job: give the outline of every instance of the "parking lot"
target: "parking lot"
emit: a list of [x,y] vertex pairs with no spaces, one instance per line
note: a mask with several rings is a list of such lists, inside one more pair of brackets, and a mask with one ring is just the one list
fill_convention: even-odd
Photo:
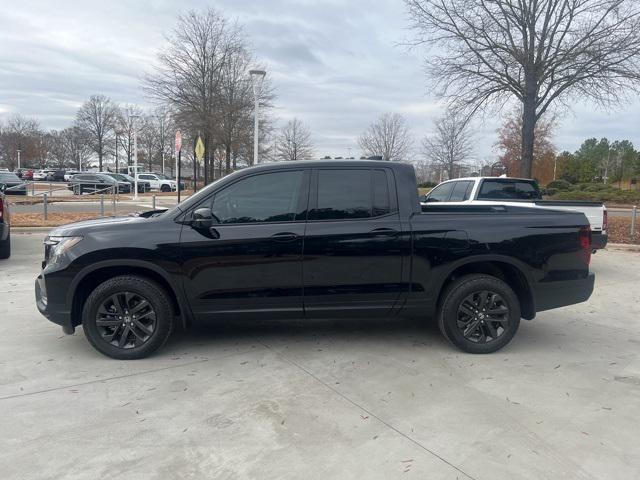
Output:
[[534,322],[523,322],[514,341],[497,354],[478,356],[459,353],[446,343],[435,326],[423,321],[379,321],[353,320],[305,323],[267,319],[263,322],[201,326],[174,336],[168,347],[145,361],[121,362],[102,357],[85,341],[81,328],[71,337],[39,315],[34,304],[33,285],[41,261],[43,232],[13,232],[13,258],[0,262],[0,317],[4,334],[0,338],[0,467],[1,479],[78,478],[226,478],[387,479],[392,478],[471,479],[625,479],[640,478],[640,253],[609,250],[594,255],[592,265],[597,277],[596,291],[588,303],[539,314]]

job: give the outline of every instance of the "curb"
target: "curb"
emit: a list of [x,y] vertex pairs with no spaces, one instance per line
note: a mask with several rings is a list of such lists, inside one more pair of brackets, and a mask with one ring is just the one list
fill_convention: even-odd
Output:
[[44,232],[52,230],[54,228],[58,228],[55,226],[49,226],[51,227],[43,226],[35,227],[21,226],[12,226],[11,228],[11,232],[14,233],[19,233],[40,232]]
[[640,252],[640,244],[632,244],[612,243],[608,243],[606,248],[604,249],[606,250],[610,248],[614,250],[619,250],[635,252]]

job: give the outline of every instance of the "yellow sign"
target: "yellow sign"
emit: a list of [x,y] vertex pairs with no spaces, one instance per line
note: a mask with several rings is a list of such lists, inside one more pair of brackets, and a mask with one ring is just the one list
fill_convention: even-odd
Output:
[[205,147],[201,137],[198,137],[197,142],[196,140],[195,152],[196,158],[198,161],[202,161],[204,157],[205,151]]

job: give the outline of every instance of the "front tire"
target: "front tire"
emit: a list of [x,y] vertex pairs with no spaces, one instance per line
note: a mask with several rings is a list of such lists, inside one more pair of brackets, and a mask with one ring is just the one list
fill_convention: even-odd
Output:
[[10,231],[7,235],[7,236],[6,240],[2,241],[0,241],[0,259],[7,259],[10,257],[11,253],[11,246]]
[[169,185],[163,184],[160,189],[162,193],[163,192],[170,192],[172,190],[170,186]]
[[105,355],[115,359],[129,360],[145,358],[164,345],[173,331],[173,310],[166,291],[153,281],[140,276],[118,276],[104,282],[94,289],[85,302],[82,317],[82,326],[88,340],[94,348]]
[[448,341],[461,350],[468,353],[482,354],[491,353],[499,350],[509,343],[518,330],[521,314],[518,297],[504,281],[492,276],[480,274],[474,274],[462,277],[454,281],[447,289],[443,295],[438,316],[440,330]]

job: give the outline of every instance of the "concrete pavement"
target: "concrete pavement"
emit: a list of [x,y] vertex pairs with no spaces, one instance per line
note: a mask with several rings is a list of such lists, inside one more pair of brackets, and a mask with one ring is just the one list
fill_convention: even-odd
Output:
[[589,303],[540,314],[533,322],[524,322],[513,342],[501,352],[486,356],[463,355],[445,342],[435,327],[419,322],[377,321],[289,322],[278,321],[202,326],[175,336],[166,348],[150,359],[123,363],[102,357],[89,346],[80,329],[71,337],[39,315],[33,303],[33,282],[40,265],[43,233],[13,233],[14,257],[0,263],[0,412],[0,471],[3,479],[94,479],[98,478],[157,479],[209,478],[214,479],[387,479],[391,478],[450,479],[631,479],[640,477],[640,321],[640,253],[601,251],[592,259],[597,278],[596,292]]

